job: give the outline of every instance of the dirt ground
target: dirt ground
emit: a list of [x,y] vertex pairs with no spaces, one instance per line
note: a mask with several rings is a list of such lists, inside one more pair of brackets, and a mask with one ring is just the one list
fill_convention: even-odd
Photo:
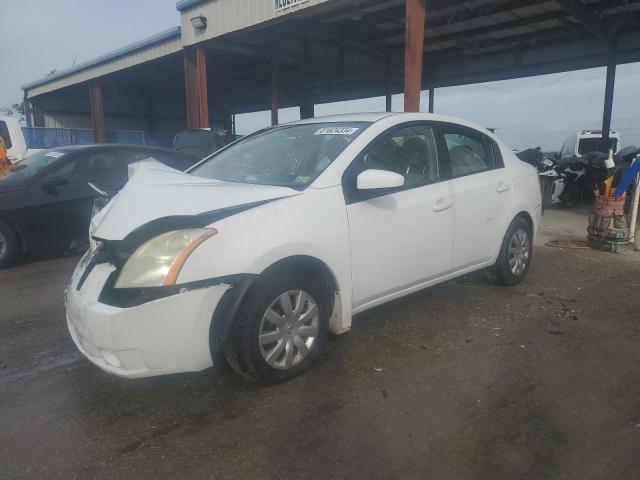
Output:
[[[62,296],[76,258],[40,259],[0,272],[0,479],[36,478],[263,479],[277,478],[422,479],[640,479],[640,253],[616,255],[593,251],[551,248],[538,241],[529,277],[513,289],[493,286],[477,274],[441,285],[356,317],[351,333],[330,339],[323,358],[309,373],[287,384],[269,388],[253,385],[227,370],[136,381],[121,380],[100,372],[76,352],[66,329]],[[542,231],[554,235],[552,225]]]

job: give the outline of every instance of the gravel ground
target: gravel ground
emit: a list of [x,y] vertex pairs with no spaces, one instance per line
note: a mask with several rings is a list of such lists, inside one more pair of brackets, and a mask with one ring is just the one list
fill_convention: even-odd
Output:
[[0,272],[0,478],[161,478],[203,479],[208,478],[490,479],[500,478],[539,479],[640,479],[640,254],[613,255],[600,252],[539,246],[535,249],[533,266],[525,282],[514,288],[495,287],[476,274],[447,283],[358,316],[350,333],[329,340],[323,360],[304,376],[286,384],[269,388],[253,385],[227,370],[133,381],[110,377],[92,366],[77,353],[66,331],[62,294],[77,258],[42,259]]

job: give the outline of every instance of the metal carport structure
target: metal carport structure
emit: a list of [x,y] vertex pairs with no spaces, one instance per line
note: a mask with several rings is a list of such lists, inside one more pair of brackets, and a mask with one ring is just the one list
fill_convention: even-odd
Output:
[[278,122],[278,108],[300,106],[301,117],[313,116],[313,104],[385,95],[390,110],[392,94],[405,93],[405,111],[418,111],[421,90],[429,90],[430,106],[433,110],[434,88],[607,66],[607,78],[603,116],[603,132],[609,132],[616,64],[640,61],[640,0],[341,0],[183,0],[177,3],[182,26],[76,67],[22,87],[31,108],[29,119],[43,127],[45,117],[55,121],[79,115],[91,119],[98,141],[105,141],[108,123],[135,124],[147,129],[222,126],[230,128],[232,114],[271,109],[273,124]]

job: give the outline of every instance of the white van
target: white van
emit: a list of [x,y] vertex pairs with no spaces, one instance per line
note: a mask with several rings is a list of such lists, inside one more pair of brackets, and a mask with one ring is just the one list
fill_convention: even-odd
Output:
[[7,156],[12,163],[17,162],[36,152],[41,151],[38,149],[28,149],[20,124],[18,119],[14,117],[0,116],[0,135],[4,142],[7,152]]
[[611,147],[615,153],[620,149],[620,136],[619,132],[611,131],[609,136],[610,140],[610,147],[608,148],[603,148],[602,141],[602,130],[583,130],[575,135],[570,136],[563,144],[560,154],[560,158],[562,158],[574,156],[580,158],[584,153],[592,151],[598,151],[606,154]]

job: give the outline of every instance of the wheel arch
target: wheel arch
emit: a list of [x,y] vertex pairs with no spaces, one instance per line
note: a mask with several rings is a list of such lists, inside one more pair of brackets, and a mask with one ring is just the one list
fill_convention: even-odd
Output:
[[500,251],[501,246],[505,236],[509,228],[514,221],[518,218],[523,218],[527,222],[530,227],[532,235],[534,238],[536,227],[532,215],[523,207],[515,209],[513,213],[508,217],[508,221],[502,226],[502,230],[501,235],[499,241],[496,246],[496,249],[492,257],[491,264],[493,264],[498,258]]
[[22,253],[27,253],[27,246],[26,239],[24,233],[21,229],[17,227],[9,220],[4,216],[0,215],[0,221],[7,225],[16,235],[18,239],[19,243],[20,251]]
[[[339,290],[339,285],[336,276],[325,262],[315,257],[307,255],[294,255],[277,261],[265,269],[260,275],[262,277],[267,276],[281,269],[290,269],[307,271],[318,277],[321,282],[323,287],[328,295],[330,302],[332,302],[331,297],[333,293]],[[331,303],[327,306],[332,307]]]
[[307,271],[318,277],[326,294],[327,308],[329,312],[333,312],[335,304],[335,295],[339,288],[339,284],[335,275],[326,263],[315,257],[307,255],[293,255],[276,261],[264,269],[261,273],[254,275],[248,275],[227,291],[214,312],[210,327],[210,347],[214,365],[224,363],[224,347],[230,331],[233,327],[237,319],[238,312],[242,304],[258,285],[260,280],[279,271],[286,270],[298,270]]
[[535,225],[532,217],[529,212],[528,212],[524,210],[516,214],[509,224],[510,226],[516,218],[522,218],[527,221],[531,230],[532,236],[534,235],[535,231]]

